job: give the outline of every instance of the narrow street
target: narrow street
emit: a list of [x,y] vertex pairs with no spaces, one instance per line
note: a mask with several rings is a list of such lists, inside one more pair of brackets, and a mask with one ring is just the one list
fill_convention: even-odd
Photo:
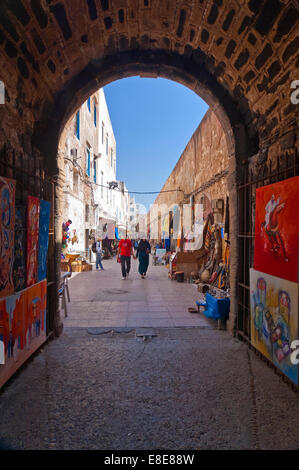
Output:
[[132,260],[130,276],[125,280],[121,279],[121,268],[115,258],[103,261],[104,270],[83,273],[76,275],[70,283],[71,304],[66,305],[70,313],[64,321],[65,327],[176,327],[207,326],[206,320],[201,316],[189,313],[187,307],[194,307],[199,295],[194,286],[170,281],[167,276],[167,269],[163,266],[150,266],[147,278],[142,280],[138,272],[138,260]]
[[[195,286],[168,280],[166,267],[150,266],[147,279],[140,280],[135,260],[129,280],[121,280],[120,267],[114,260],[104,261],[104,271],[95,271],[75,275],[69,282],[71,299],[62,337],[48,343],[2,391],[0,405],[0,442],[2,447],[14,449],[104,449],[108,450],[231,449],[299,449],[298,420],[298,396],[262,361],[242,343],[230,336],[228,332],[218,330],[216,322],[208,320],[201,314],[189,314],[188,309],[197,297]],[[142,340],[142,330],[156,336]]]

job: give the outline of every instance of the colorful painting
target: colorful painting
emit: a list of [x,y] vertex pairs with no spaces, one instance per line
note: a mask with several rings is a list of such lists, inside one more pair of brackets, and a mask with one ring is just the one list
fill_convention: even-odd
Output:
[[26,348],[30,347],[31,344],[34,339],[41,336],[41,334],[45,334],[46,325],[45,322],[44,295],[44,283],[46,286],[46,280],[45,280],[27,289],[27,308],[25,314],[25,328]]
[[15,214],[15,181],[7,178],[0,177],[0,298],[10,295],[14,292],[13,277],[14,247],[14,236]]
[[291,380],[298,385],[298,365],[292,364],[291,359],[291,347],[292,341],[298,339],[298,284],[251,269],[250,272],[250,291],[251,295],[250,299],[251,309],[251,341],[252,345],[271,361]]
[[298,282],[299,231],[299,218],[295,211],[298,206],[299,194],[299,176],[260,188],[256,190],[255,240],[254,259],[254,268],[263,272],[294,282]]
[[39,240],[38,263],[38,273],[37,278],[39,282],[47,277],[47,261],[48,251],[49,231],[50,213],[51,205],[48,201],[40,200],[40,206],[39,229]]
[[0,369],[0,388],[32,354],[46,339],[46,327],[47,281],[45,280],[37,284],[4,299],[0,300],[0,349],[3,344],[4,353],[0,360],[4,364]]
[[37,282],[38,256],[38,247],[39,225],[39,199],[28,195],[27,208],[27,286],[31,286]]
[[15,211],[15,240],[14,257],[13,278],[15,291],[18,292],[26,288],[27,283],[26,268],[26,245],[27,241],[26,230],[26,207],[22,206],[16,206]]

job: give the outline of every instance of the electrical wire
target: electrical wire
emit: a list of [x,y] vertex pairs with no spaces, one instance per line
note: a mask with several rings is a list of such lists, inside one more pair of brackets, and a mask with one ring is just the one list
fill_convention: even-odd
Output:
[[[184,194],[183,190],[179,188],[179,189],[156,191],[146,192],[142,192],[125,190],[124,189],[124,193],[133,194],[157,194],[164,193],[181,191]],[[110,188],[110,187],[106,185],[102,185],[93,181],[91,181],[87,178],[84,178],[83,182],[84,182],[90,185],[90,186],[95,185],[99,187],[113,191],[122,192],[122,190],[118,188]],[[64,157],[65,160],[67,160],[72,163],[72,165],[76,168],[78,167],[80,170],[80,175],[83,179],[83,175],[84,173],[82,168],[80,165],[76,164],[70,159],[68,157]]]

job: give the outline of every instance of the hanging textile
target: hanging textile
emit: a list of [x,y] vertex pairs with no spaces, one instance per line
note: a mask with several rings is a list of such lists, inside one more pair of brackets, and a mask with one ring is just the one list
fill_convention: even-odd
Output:
[[206,250],[207,251],[211,250],[210,249],[212,234],[212,225],[209,217],[207,225],[207,229],[205,239],[204,246]]

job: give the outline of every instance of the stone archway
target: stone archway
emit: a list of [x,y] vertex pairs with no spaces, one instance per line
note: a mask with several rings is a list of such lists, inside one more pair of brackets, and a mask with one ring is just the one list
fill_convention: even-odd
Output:
[[[44,170],[55,178],[58,176],[57,151],[59,136],[68,117],[94,90],[114,80],[134,75],[170,78],[191,88],[209,104],[221,122],[226,134],[230,156],[230,186],[235,193],[240,164],[255,155],[267,159],[284,148],[295,149],[296,105],[290,101],[290,84],[296,77],[296,64],[294,60],[298,46],[296,27],[298,13],[295,1],[275,0],[253,0],[225,2],[221,0],[201,0],[197,2],[178,0],[136,0],[132,1],[92,0],[21,0],[17,3],[6,0],[0,4],[0,78],[6,86],[6,104],[0,107],[0,148],[8,143],[23,154],[29,165],[36,160],[40,161]],[[235,201],[230,214],[234,240],[233,279],[237,271],[237,197],[231,197]],[[59,205],[56,209],[56,256],[59,251]],[[59,195],[59,179],[57,189]]]
[[[60,204],[62,183],[59,177],[59,161],[57,157],[57,150],[61,133],[67,120],[80,105],[97,89],[116,79],[137,75],[155,78],[159,76],[173,80],[191,89],[207,102],[218,118],[225,132],[229,156],[229,180],[230,192],[231,242],[232,246],[231,271],[232,298],[236,298],[236,287],[238,260],[237,249],[237,204],[236,183],[238,171],[238,162],[246,160],[257,151],[255,139],[249,139],[248,131],[239,112],[230,98],[215,82],[210,74],[202,68],[199,70],[197,65],[179,56],[170,57],[161,51],[156,54],[146,51],[143,55],[134,51],[129,54],[125,52],[119,65],[120,54],[109,58],[98,66],[94,65],[84,73],[86,83],[82,86],[81,77],[75,77],[57,97],[52,110],[47,107],[44,118],[40,121],[45,125],[43,129],[39,123],[35,132],[36,139],[35,144],[46,157],[48,171],[57,177],[56,209],[56,220],[57,248],[61,245],[60,229],[62,221],[60,216],[62,209]],[[237,299],[232,305],[230,328],[233,331],[237,305]],[[61,259],[59,248],[57,252],[57,260]]]

